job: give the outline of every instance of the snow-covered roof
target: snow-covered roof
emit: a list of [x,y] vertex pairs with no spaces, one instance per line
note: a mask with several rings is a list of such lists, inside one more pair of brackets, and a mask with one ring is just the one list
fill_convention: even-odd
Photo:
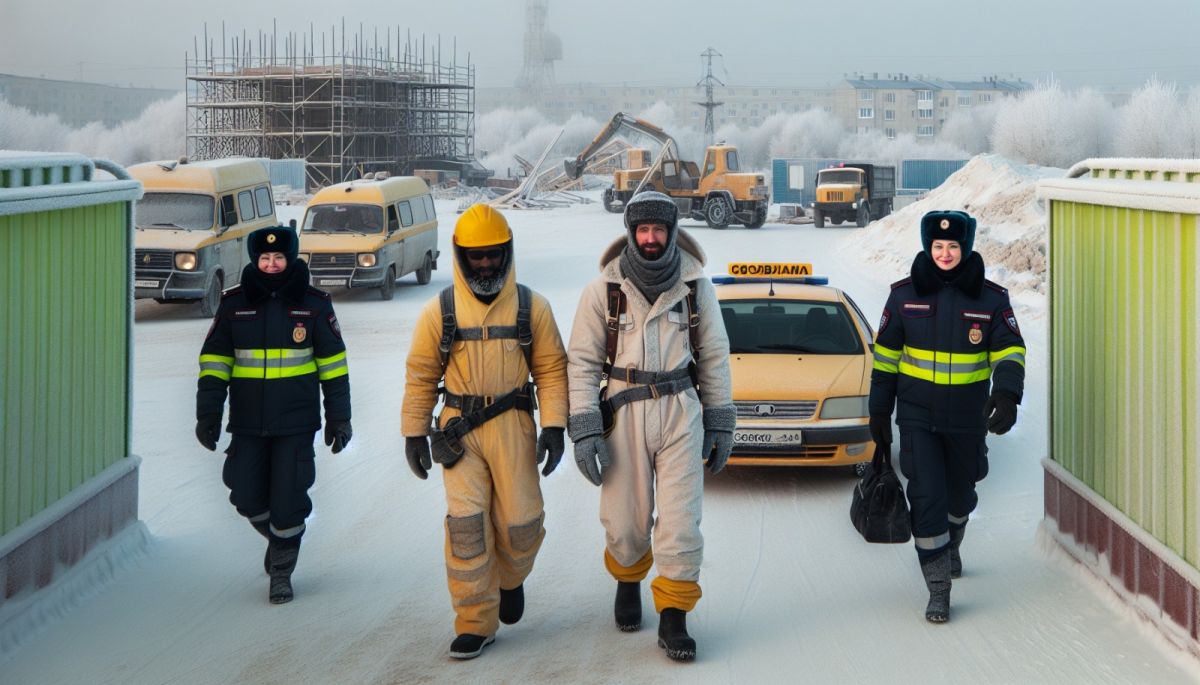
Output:
[[1106,158],[1095,158],[1082,161],[1071,167],[1065,178],[1041,180],[1037,186],[1037,198],[1044,199],[1158,211],[1192,214],[1200,214],[1200,160],[1192,159]]

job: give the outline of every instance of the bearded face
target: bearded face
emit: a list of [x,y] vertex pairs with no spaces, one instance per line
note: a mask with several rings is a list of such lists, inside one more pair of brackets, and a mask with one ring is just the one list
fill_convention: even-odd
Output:
[[461,250],[462,260],[465,267],[465,275],[472,290],[477,294],[486,296],[498,294],[504,285],[509,251],[507,245],[495,245],[486,247],[466,248]]
[[657,223],[643,223],[636,226],[634,232],[634,238],[639,254],[648,261],[653,261],[661,258],[667,248],[668,230],[665,224]]

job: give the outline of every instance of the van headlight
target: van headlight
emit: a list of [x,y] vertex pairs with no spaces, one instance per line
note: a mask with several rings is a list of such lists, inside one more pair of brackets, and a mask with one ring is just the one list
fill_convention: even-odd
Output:
[[300,260],[304,261],[307,265],[310,259],[310,253],[300,253],[298,256]]
[[862,418],[868,416],[868,396],[852,396],[850,397],[843,397],[829,398],[824,401],[820,414],[820,419],[833,419]]
[[182,271],[192,271],[196,269],[197,265],[197,257],[195,252],[177,252],[174,259],[176,268]]
[[375,266],[377,262],[376,255],[373,253],[359,253],[357,256],[357,263],[359,267],[371,267]]

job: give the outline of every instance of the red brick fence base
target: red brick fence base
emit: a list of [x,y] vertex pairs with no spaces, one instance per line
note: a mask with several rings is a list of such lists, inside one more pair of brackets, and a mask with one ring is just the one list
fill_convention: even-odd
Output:
[[[1200,572],[1159,541],[1153,538],[1125,515],[1052,460],[1043,460],[1045,517],[1058,525],[1053,537],[1068,553],[1110,585],[1115,592],[1158,628],[1174,643],[1200,658]],[[1138,596],[1144,596],[1157,610],[1153,610]]]

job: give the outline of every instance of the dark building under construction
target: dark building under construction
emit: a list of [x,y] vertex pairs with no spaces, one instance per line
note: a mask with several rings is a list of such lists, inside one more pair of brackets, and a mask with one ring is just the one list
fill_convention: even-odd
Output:
[[206,35],[204,46],[187,58],[187,151],[192,159],[212,159],[234,156],[305,159],[309,189],[358,178],[375,170],[407,175],[420,168],[457,173],[463,182],[480,185],[492,173],[474,160],[474,65],[457,63],[457,49],[449,62],[442,60],[440,40],[429,50],[422,39],[418,45],[389,31],[386,42],[370,41],[360,33],[348,38],[342,30],[340,49],[320,35],[321,49],[315,49],[316,35],[287,34],[278,53],[274,34],[261,34],[255,39],[244,36],[220,39],[226,47],[218,56]]

